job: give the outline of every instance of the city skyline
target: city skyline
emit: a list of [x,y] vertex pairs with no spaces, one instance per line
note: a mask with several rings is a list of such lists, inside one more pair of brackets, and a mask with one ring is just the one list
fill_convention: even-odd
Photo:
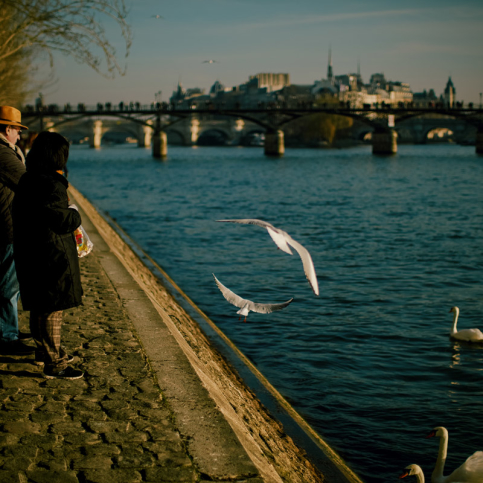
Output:
[[[457,5],[446,0],[408,0],[402,8],[384,0],[358,1],[343,0],[335,5],[326,1],[307,0],[296,3],[286,0],[256,2],[252,0],[186,0],[162,3],[148,0],[131,5],[129,20],[132,26],[134,41],[127,63],[127,75],[113,80],[104,79],[84,65],[78,65],[71,58],[55,55],[57,83],[42,89],[46,103],[65,104],[130,101],[148,103],[154,101],[156,93],[162,90],[162,100],[168,100],[179,81],[187,88],[197,87],[208,90],[216,80],[227,86],[239,85],[260,72],[289,73],[292,84],[309,84],[326,77],[328,52],[331,48],[334,75],[356,72],[359,62],[362,77],[367,83],[372,73],[383,72],[389,80],[407,82],[414,93],[433,88],[438,96],[442,93],[450,75],[456,88],[458,101],[479,103],[483,85],[483,55],[480,50],[483,37],[480,26],[483,19],[483,3],[472,0],[464,0]],[[115,46],[122,48],[116,32],[106,25]]]

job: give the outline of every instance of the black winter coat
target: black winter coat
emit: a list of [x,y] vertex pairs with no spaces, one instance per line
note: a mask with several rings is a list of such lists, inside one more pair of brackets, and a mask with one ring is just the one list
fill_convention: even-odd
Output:
[[15,191],[20,178],[25,172],[25,167],[21,155],[11,148],[7,141],[0,139],[0,251],[4,250],[6,246],[13,243],[12,217],[11,216],[12,203]]
[[63,176],[55,172],[51,174],[42,174],[27,172],[20,179],[14,199],[13,208],[14,256],[23,308],[29,311],[53,312],[70,308],[82,304],[82,290],[79,263],[75,238],[73,232],[81,225],[81,215],[74,209],[68,208],[67,181]]

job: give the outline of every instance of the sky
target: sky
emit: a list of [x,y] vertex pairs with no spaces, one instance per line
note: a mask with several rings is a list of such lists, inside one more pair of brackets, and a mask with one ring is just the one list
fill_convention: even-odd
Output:
[[[331,51],[334,75],[357,72],[358,61],[363,81],[368,82],[372,73],[384,73],[387,80],[408,82],[413,92],[434,89],[437,95],[441,95],[450,76],[456,89],[456,100],[479,103],[483,87],[483,0],[407,0],[403,2],[389,0],[125,0],[130,10],[128,19],[133,31],[133,44],[127,60],[127,74],[113,79],[105,79],[85,65],[78,65],[71,57],[55,55],[56,82],[42,90],[45,103],[94,105],[98,102],[139,102],[147,104],[155,100],[155,94],[161,91],[162,100],[167,101],[180,80],[184,88],[200,87],[208,90],[216,80],[229,87],[247,82],[249,76],[262,72],[289,73],[292,84],[311,84],[316,80],[326,78],[329,47]],[[123,46],[118,28],[106,22],[108,34],[123,60]],[[211,64],[202,62],[210,59],[218,61]]]

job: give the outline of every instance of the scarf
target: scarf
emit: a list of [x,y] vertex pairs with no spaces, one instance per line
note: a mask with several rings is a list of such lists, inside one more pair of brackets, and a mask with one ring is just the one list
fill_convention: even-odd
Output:
[[20,148],[14,144],[9,141],[1,132],[0,134],[0,140],[1,140],[6,144],[15,152],[25,166],[25,158]]

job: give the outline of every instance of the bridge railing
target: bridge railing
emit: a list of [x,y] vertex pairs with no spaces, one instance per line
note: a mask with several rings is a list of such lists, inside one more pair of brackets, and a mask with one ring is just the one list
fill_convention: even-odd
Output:
[[30,114],[34,115],[45,114],[71,113],[73,114],[87,112],[119,112],[142,111],[151,111],[155,112],[162,109],[168,109],[169,105],[166,103],[153,103],[149,104],[133,103],[125,103],[113,104],[109,103],[103,104],[99,103],[95,105],[89,105],[82,103],[80,103],[74,106],[67,104],[62,107],[56,104],[44,105],[35,105],[37,106],[27,105],[21,110],[24,115]]
[[429,105],[421,105],[417,103],[401,103],[397,105],[382,103],[365,104],[359,107],[352,106],[348,103],[344,102],[332,104],[305,102],[278,102],[262,103],[256,106],[244,106],[237,102],[231,105],[209,101],[194,102],[184,102],[179,104],[163,102],[144,104],[137,102],[126,103],[122,102],[117,104],[109,103],[90,105],[78,103],[75,107],[68,103],[62,107],[56,104],[44,105],[27,105],[21,109],[23,115],[29,115],[35,116],[53,114],[77,114],[86,112],[93,113],[97,112],[102,113],[156,112],[161,111],[188,111],[192,110],[207,111],[232,111],[249,112],[278,110],[325,111],[332,112],[336,110],[345,111],[361,112],[416,111],[436,112],[461,111],[465,112],[470,111],[482,113],[482,106],[474,106],[472,102],[465,105],[458,103],[451,107],[439,102]]

